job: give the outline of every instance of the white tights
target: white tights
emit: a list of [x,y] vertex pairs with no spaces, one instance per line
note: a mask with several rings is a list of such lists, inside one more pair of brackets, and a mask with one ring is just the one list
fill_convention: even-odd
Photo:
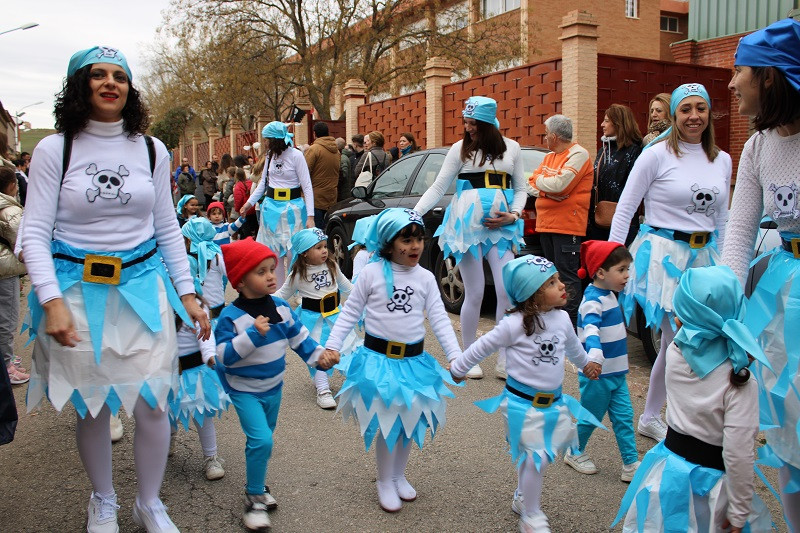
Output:
[[666,350],[673,340],[676,334],[673,330],[668,317],[665,315],[662,321],[661,328],[661,342],[658,355],[654,363],[651,371],[646,401],[644,412],[641,418],[645,423],[653,418],[660,416],[661,411],[666,402],[665,367]]
[[541,498],[544,473],[549,463],[547,457],[541,457],[542,461],[540,468],[538,471],[530,454],[518,469],[518,492],[522,495],[526,515],[534,515],[541,512]]
[[328,375],[325,371],[317,370],[314,374],[313,381],[318,393],[330,391],[330,386],[329,382]]
[[784,516],[789,527],[790,532],[796,533],[800,533],[800,492],[792,493],[784,493],[785,487],[790,480],[790,473],[788,467],[783,467],[778,470],[779,478],[779,484],[781,500],[783,507]]
[[204,457],[211,457],[217,455],[217,442],[214,421],[212,417],[209,416],[204,418],[204,422],[202,426],[194,419],[194,424],[199,437]]
[[[468,347],[475,341],[481,304],[483,299],[485,282],[482,259],[477,259],[468,253],[464,255],[459,265],[459,270],[464,286],[464,300],[460,317],[462,341],[464,349]],[[500,258],[497,247],[493,246],[485,256],[491,270],[497,298],[496,317],[497,323],[501,320],[506,310],[510,305],[504,286],[502,276],[502,267],[514,258],[513,252],[509,250]],[[505,363],[505,349],[501,348],[499,352],[498,362]],[[479,257],[482,251],[479,249]]]
[[397,442],[393,450],[389,452],[387,444],[382,436],[378,435],[375,443],[377,472],[376,481],[379,499],[382,507],[388,511],[398,510],[402,505],[402,500],[409,501],[416,498],[416,492],[406,479],[405,473],[411,449],[411,442],[404,447],[401,442]]
[[278,288],[282,287],[286,279],[287,272],[286,265],[291,263],[292,255],[292,251],[287,251],[285,257],[278,257],[275,272],[276,279],[276,283]]
[[[140,397],[137,401],[133,413],[135,420],[134,445],[134,454],[138,491],[137,498],[140,504],[147,505],[155,503],[159,498],[159,491],[164,477],[170,438],[170,427],[167,412],[157,408],[153,409]],[[84,467],[96,494],[109,497],[114,494],[112,479],[111,442],[109,435],[110,409],[105,405],[95,419],[87,414],[86,418],[77,417],[76,430],[77,447]]]

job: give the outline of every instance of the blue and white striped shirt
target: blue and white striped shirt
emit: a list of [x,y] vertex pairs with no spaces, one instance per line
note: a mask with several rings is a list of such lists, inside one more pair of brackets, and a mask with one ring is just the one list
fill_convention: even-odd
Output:
[[623,315],[616,297],[612,291],[598,288],[594,284],[590,284],[586,289],[578,311],[578,336],[591,359],[603,362],[601,377],[628,373],[627,334],[623,319]]
[[213,242],[219,245],[229,244],[232,235],[239,231],[245,221],[245,217],[239,217],[237,220],[231,223],[222,222],[217,224],[213,224],[216,232]]
[[[256,394],[272,393],[282,387],[286,364],[285,357],[287,348],[291,348],[310,366],[316,368],[317,361],[324,350],[310,335],[286,301],[270,296],[260,299],[250,300],[240,297],[224,308],[220,316],[214,333],[217,341],[217,368],[226,391],[245,392]],[[262,336],[255,327],[254,313],[270,317],[270,330]],[[274,303],[274,307],[267,302],[267,297]],[[264,308],[262,313],[258,304]]]

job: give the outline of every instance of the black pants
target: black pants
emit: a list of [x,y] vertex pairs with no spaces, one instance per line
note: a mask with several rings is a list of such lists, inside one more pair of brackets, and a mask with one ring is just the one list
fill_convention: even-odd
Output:
[[244,222],[239,230],[239,234],[241,238],[251,237],[255,237],[258,231],[258,220],[256,214],[246,215]]
[[580,247],[584,238],[579,236],[550,233],[540,233],[540,241],[544,257],[553,262],[559,273],[560,280],[566,285],[567,295],[567,303],[563,309],[569,313],[573,325],[577,325],[577,313],[582,297],[582,284],[577,272],[580,267]]

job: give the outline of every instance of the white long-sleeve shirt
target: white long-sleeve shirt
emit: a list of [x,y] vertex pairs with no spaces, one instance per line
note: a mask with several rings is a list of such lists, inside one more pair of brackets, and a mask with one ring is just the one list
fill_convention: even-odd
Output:
[[[216,341],[212,330],[209,339],[204,341],[197,338],[197,332],[189,328],[184,322],[178,330],[176,335],[179,357],[200,351],[204,364],[216,356]],[[209,315],[208,309],[203,305],[203,310]]]
[[341,348],[343,341],[361,317],[362,311],[366,309],[365,330],[376,337],[403,343],[414,343],[424,339],[426,333],[425,324],[426,315],[432,329],[443,349],[448,360],[452,360],[461,353],[451,321],[444,308],[439,290],[432,273],[418,265],[411,268],[391,263],[395,290],[392,300],[387,297],[386,283],[383,272],[383,262],[374,262],[364,267],[330,334],[326,347],[337,351]]
[[729,501],[728,518],[735,527],[743,527],[749,514],[754,487],[754,444],[759,425],[758,400],[758,385],[753,377],[740,388],[733,386],[729,380],[731,365],[727,362],[719,366],[701,380],[691,369],[676,344],[672,342],[666,353],[667,424],[681,434],[689,435],[709,444],[722,447],[727,479],[727,493]]
[[456,142],[449,150],[435,181],[419,200],[414,209],[421,214],[427,213],[445,194],[453,181],[461,173],[492,171],[502,171],[511,175],[514,194],[512,202],[509,210],[521,213],[524,208],[527,198],[526,186],[528,181],[525,177],[521,149],[517,142],[504,137],[505,144],[507,149],[502,158],[491,162],[487,160],[484,165],[479,165],[482,155],[480,151],[476,153],[475,157],[462,162],[460,156],[463,140]]
[[220,252],[212,259],[205,278],[203,282],[203,295],[210,308],[214,308],[225,303],[225,287],[222,281],[227,274],[223,257]]
[[340,269],[337,269],[337,275],[332,277],[329,269],[326,264],[312,265],[307,266],[305,279],[301,279],[300,275],[288,276],[282,287],[274,295],[288,301],[296,292],[302,297],[307,298],[320,299],[326,295],[340,290],[346,293],[351,292],[353,286]]
[[725,225],[727,220],[732,165],[730,155],[721,150],[713,162],[709,161],[700,144],[679,143],[681,156],[677,157],[669,150],[667,142],[661,142],[642,152],[636,161],[618,203],[612,223],[609,240],[624,243],[629,231],[630,221],[639,205],[644,200],[646,223],[651,226],[686,232],[709,232],[718,231],[717,244],[720,250],[723,245]]
[[[312,185],[308,167],[302,152],[293,147],[289,147],[278,156],[271,158],[269,167],[265,167],[259,182],[247,201],[248,205],[255,206],[266,192],[266,187],[279,188],[292,188],[301,187],[308,216],[314,216],[314,199]],[[268,179],[265,179],[269,170]]]
[[726,243],[722,251],[722,263],[729,265],[743,283],[746,279],[760,220],[765,211],[776,223],[780,232],[800,233],[800,172],[800,133],[782,138],[774,129],[761,133],[756,133],[746,142],[740,159],[730,216],[726,230]]
[[30,169],[30,180],[22,238],[25,262],[39,301],[43,303],[62,296],[51,253],[51,240],[56,239],[79,248],[97,251],[122,251],[131,249],[151,238],[155,238],[179,295],[194,293],[185,247],[172,202],[168,153],[162,142],[155,138],[156,162],[152,175],[145,140],[141,135],[132,139],[123,131],[123,122],[103,123],[90,120],[86,128],[74,138],[69,167],[61,184],[64,137],[60,134],[45,137],[35,148]]
[[490,331],[479,338],[465,350],[461,356],[451,363],[451,371],[455,376],[462,377],[474,366],[494,352],[502,348],[506,349],[506,369],[509,376],[535,389],[544,391],[553,390],[561,386],[564,376],[564,362],[565,356],[581,369],[591,361],[575,333],[568,312],[558,309],[554,309],[540,315],[544,325],[543,331],[536,331],[530,336],[526,335],[523,325],[523,315],[519,312],[508,314]]

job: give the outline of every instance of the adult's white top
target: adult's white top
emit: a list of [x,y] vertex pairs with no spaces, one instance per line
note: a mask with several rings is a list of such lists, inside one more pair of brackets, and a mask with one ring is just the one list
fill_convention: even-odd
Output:
[[247,202],[251,206],[255,205],[265,194],[267,185],[274,188],[292,188],[301,187],[308,217],[314,215],[314,200],[312,184],[307,163],[301,151],[293,147],[289,147],[279,155],[271,158],[269,166],[265,166],[262,176]]

